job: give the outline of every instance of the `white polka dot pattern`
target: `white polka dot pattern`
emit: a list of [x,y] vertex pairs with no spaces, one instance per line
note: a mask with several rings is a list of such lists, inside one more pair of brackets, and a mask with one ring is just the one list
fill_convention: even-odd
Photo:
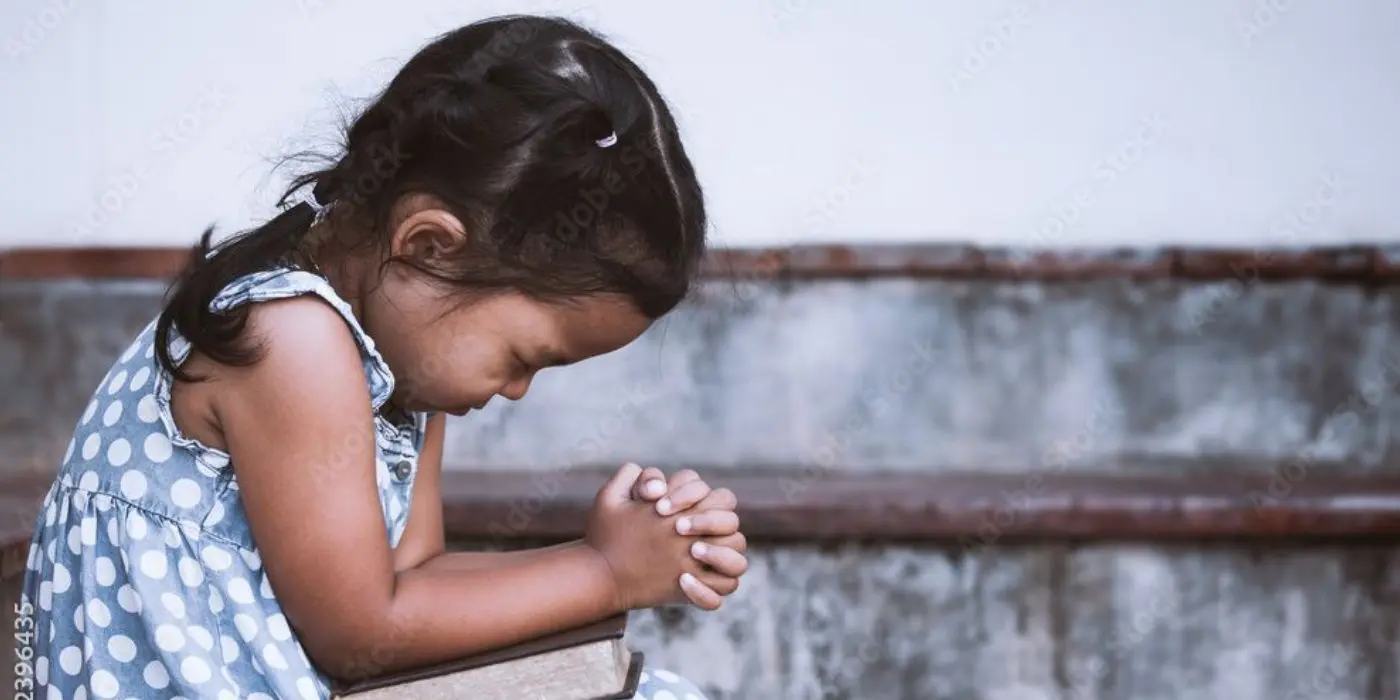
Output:
[[[23,594],[35,603],[34,679],[44,690],[34,696],[72,700],[92,698],[248,698],[328,698],[327,678],[312,667],[278,601],[252,537],[226,453],[205,447],[177,432],[169,410],[170,378],[155,360],[154,322],[145,328],[96,387],[66,447],[56,486],[47,496],[26,564]],[[360,345],[366,383],[376,407],[392,393],[393,378],[371,339],[361,331],[349,308],[320,277],[304,272],[271,271],[251,275],[228,286],[211,304],[218,308],[306,294],[320,295],[346,319]],[[425,422],[420,416],[410,425],[393,425],[383,420],[374,427],[379,454],[374,468],[387,540],[396,544],[408,518],[417,457]],[[189,344],[172,337],[172,357],[182,362]]]
[[633,696],[633,700],[706,700],[706,696],[696,687],[687,680],[669,671],[658,669],[646,669],[641,674],[637,693]]

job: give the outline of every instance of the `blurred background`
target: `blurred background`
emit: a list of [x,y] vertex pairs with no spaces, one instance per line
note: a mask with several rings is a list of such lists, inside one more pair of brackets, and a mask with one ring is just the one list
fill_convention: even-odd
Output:
[[[0,6],[0,481],[50,477],[92,388],[133,335],[155,314],[170,273],[206,225],[226,234],[267,218],[293,170],[273,168],[284,153],[334,143],[334,128],[436,33],[507,11],[566,15],[602,32],[643,66],[669,99],[707,194],[715,252],[695,300],[621,352],[540,376],[525,400],[451,422],[445,461],[453,476],[448,526],[457,546],[514,546],[572,535],[595,467],[631,460],[734,478],[753,543],[751,574],[722,611],[664,610],[635,616],[630,636],[655,664],[695,679],[714,699],[803,698],[1169,699],[1184,698],[1400,698],[1400,220],[1400,4],[1389,0],[871,0],[449,2],[445,0],[249,0],[212,4],[165,1],[9,0]],[[25,517],[9,516],[7,537],[27,539]]]

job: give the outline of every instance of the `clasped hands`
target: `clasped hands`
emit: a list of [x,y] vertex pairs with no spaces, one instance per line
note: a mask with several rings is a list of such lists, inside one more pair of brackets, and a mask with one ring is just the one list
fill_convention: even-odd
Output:
[[679,469],[668,479],[660,469],[653,467],[643,468],[631,463],[622,469],[638,471],[632,491],[632,499],[653,503],[658,516],[665,517],[680,514],[675,523],[677,534],[694,538],[690,551],[691,556],[701,564],[699,577],[686,572],[680,576],[679,585],[692,604],[706,610],[717,610],[724,599],[739,588],[739,579],[747,570],[747,541],[739,526],[736,495],[727,488],[712,489],[693,469]]

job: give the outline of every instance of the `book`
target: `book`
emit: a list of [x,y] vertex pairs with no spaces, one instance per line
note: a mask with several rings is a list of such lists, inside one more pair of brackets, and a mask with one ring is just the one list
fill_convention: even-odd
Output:
[[511,646],[452,661],[359,681],[333,685],[331,699],[364,700],[396,700],[401,699],[440,700],[463,698],[475,700],[628,700],[636,694],[644,655],[630,650],[623,641],[628,615],[622,614],[587,625],[540,637]]

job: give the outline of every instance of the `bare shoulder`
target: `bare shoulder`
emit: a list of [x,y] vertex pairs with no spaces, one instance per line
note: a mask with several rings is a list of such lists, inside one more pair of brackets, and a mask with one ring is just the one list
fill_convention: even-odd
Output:
[[374,464],[374,432],[371,400],[356,339],[345,319],[324,300],[311,295],[255,304],[250,309],[244,337],[259,349],[258,362],[246,367],[220,366],[214,370],[209,396],[210,415],[230,454],[235,457],[235,471],[258,472],[257,464],[351,451],[356,457],[320,467],[358,469],[361,463]]
[[288,299],[255,303],[247,307],[249,314],[243,340],[259,350],[260,361],[249,367],[222,366],[196,350],[185,362],[183,368],[207,380],[199,383],[178,383],[171,389],[172,414],[181,431],[205,444],[227,451],[230,430],[236,430],[242,416],[271,412],[289,428],[315,404],[343,402],[345,406],[366,405],[368,401],[358,346],[348,325],[336,310],[318,296],[306,295]]
[[368,405],[368,394],[357,344],[351,330],[342,316],[325,301],[316,296],[306,295],[283,300],[256,303],[249,308],[245,337],[259,348],[259,361],[250,367],[222,367],[217,372],[222,387],[216,402],[221,405],[241,403],[259,405],[266,410],[272,404],[289,404],[294,407],[313,405],[333,405],[343,401]]

